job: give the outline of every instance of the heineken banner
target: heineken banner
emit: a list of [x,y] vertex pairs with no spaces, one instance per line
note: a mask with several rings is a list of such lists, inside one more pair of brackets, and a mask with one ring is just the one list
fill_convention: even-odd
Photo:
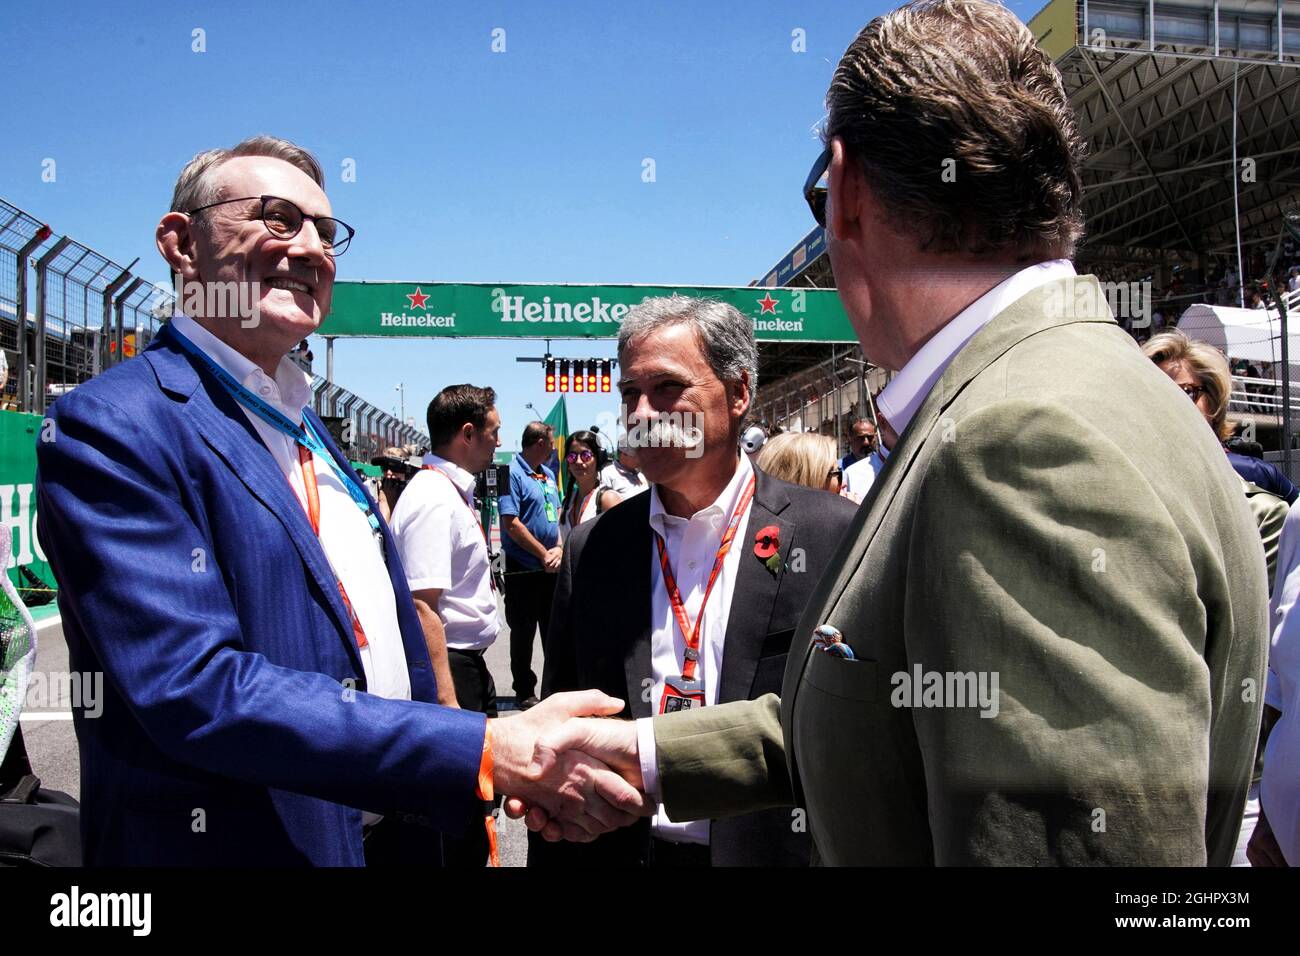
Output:
[[34,486],[36,471],[36,446],[43,419],[36,415],[0,410],[0,509],[0,520],[9,525],[12,533],[12,551],[4,556],[9,577],[27,606],[34,607],[51,600],[54,578],[36,537],[36,516]]
[[646,298],[678,294],[727,302],[751,318],[758,341],[857,342],[835,290],[793,288],[616,286],[600,285],[465,284],[344,281],[335,283],[332,310],[317,334],[344,337],[456,337],[553,339],[614,338],[625,313]]

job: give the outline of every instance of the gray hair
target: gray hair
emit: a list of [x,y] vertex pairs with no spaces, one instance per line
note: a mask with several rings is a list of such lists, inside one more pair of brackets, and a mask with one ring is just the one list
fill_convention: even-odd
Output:
[[301,170],[324,189],[325,183],[323,172],[318,162],[310,152],[289,141],[268,135],[259,135],[244,140],[230,149],[213,149],[197,154],[184,167],[175,185],[171,207],[173,212],[185,212],[221,200],[220,189],[210,173],[226,162],[236,157],[253,156],[280,159]]
[[751,400],[756,393],[758,353],[751,320],[733,306],[717,300],[695,298],[675,294],[671,296],[648,298],[628,312],[621,323],[618,339],[618,352],[620,357],[633,342],[673,325],[686,324],[694,328],[704,348],[705,357],[715,374],[723,381],[737,381],[747,372]]

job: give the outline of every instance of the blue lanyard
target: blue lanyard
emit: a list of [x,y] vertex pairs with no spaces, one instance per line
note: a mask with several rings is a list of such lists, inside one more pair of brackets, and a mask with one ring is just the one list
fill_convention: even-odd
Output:
[[236,401],[273,427],[327,462],[357,505],[365,514],[372,531],[378,534],[380,530],[379,522],[371,508],[364,492],[348,474],[340,468],[305,415],[302,428],[296,425],[282,413],[243,386],[227,371],[172,326],[170,330],[181,348],[201,363],[222,385]]

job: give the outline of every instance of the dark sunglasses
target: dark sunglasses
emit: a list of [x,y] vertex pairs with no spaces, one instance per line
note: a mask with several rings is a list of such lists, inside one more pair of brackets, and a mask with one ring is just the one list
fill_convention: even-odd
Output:
[[291,239],[299,233],[305,220],[311,220],[314,224],[325,252],[333,258],[345,252],[356,231],[340,220],[329,217],[318,217],[306,215],[294,202],[277,197],[264,195],[259,197],[246,197],[215,202],[189,211],[188,215],[195,216],[208,209],[231,203],[257,200],[261,202],[260,218],[270,234],[279,239]]
[[1198,385],[1179,385],[1183,392],[1194,402],[1198,401],[1201,396],[1205,393],[1205,388]]
[[827,172],[831,158],[831,147],[827,145],[813,165],[803,186],[803,195],[809,206],[814,219],[820,227],[826,228],[826,207],[828,195],[828,187],[818,185]]
[[589,450],[582,450],[578,452],[568,452],[565,457],[567,462],[572,464],[580,461],[585,464],[591,462],[595,455]]

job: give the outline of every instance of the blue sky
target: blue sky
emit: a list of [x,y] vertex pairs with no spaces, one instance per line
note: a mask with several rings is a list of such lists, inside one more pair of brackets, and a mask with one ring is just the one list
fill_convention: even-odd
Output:
[[[743,285],[760,276],[812,227],[798,189],[819,150],[815,135],[833,65],[862,26],[893,3],[680,2],[288,3],[284,2],[42,3],[37,8],[3,0],[6,39],[0,82],[5,148],[0,154],[0,196],[123,264],[139,255],[138,275],[167,278],[151,237],[181,167],[196,152],[266,131],[310,148],[323,163],[335,212],[359,233],[338,264],[338,279]],[[336,343],[335,380],[383,408],[397,407],[396,383],[405,383],[406,414],[422,422],[424,406],[443,385],[466,381],[496,387],[506,449],[516,446],[531,402],[545,415],[554,398],[543,393],[540,366],[516,364],[516,355],[540,355],[544,345],[482,340],[357,340]],[[616,398],[569,397],[570,424],[578,428],[616,410]],[[612,347],[557,342],[555,355],[612,355]],[[42,182],[42,162],[56,160],[56,181]],[[356,182],[341,182],[343,162],[355,160]],[[643,159],[655,160],[655,182],[642,182]],[[504,29],[505,53],[492,52],[493,30]],[[192,51],[194,29],[205,31],[206,53]],[[317,372],[324,373],[324,343],[313,341]],[[806,53],[792,51],[794,30],[804,30]],[[1024,19],[1042,4],[1009,4]]]

